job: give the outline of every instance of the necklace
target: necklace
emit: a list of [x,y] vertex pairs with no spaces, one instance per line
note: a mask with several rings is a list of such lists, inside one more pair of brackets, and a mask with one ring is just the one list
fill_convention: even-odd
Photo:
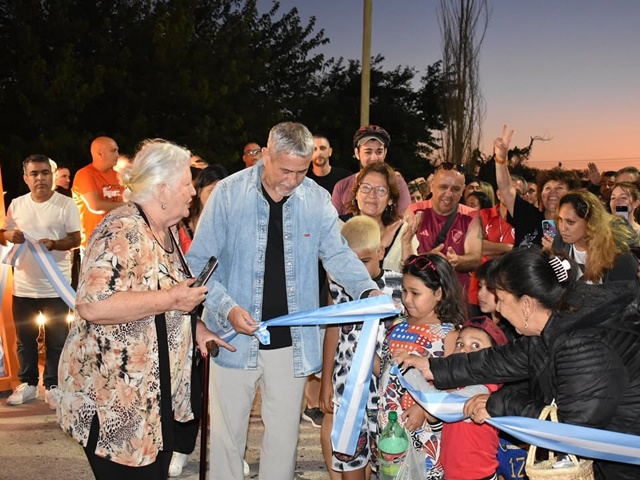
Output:
[[[154,232],[154,228],[159,231],[159,229],[152,217],[147,214],[147,218],[151,221],[149,226],[153,237],[155,241],[162,250],[168,254],[173,254],[175,250],[175,244],[170,241],[170,249],[166,248],[166,242],[159,242],[158,238]],[[167,235],[171,235],[170,229]]]

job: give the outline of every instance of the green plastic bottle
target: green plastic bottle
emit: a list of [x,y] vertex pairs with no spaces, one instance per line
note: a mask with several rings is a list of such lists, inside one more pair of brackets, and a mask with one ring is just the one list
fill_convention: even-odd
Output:
[[398,422],[398,415],[397,411],[390,411],[388,414],[388,423],[381,433],[378,444],[380,469],[379,470],[379,480],[392,480],[396,478],[400,468],[408,450],[410,444],[408,435],[406,431]]

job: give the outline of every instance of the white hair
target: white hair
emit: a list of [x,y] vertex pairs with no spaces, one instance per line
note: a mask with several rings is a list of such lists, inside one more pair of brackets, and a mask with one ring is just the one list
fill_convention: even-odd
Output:
[[303,158],[309,157],[313,154],[314,146],[313,137],[307,127],[300,123],[292,122],[283,122],[274,126],[270,131],[267,145],[274,156],[283,153]]
[[139,203],[147,201],[157,193],[157,187],[163,184],[170,186],[174,185],[179,181],[178,171],[188,165],[191,157],[191,151],[162,139],[150,139],[143,142],[130,167],[126,168],[121,174],[121,178],[125,187],[124,200]]

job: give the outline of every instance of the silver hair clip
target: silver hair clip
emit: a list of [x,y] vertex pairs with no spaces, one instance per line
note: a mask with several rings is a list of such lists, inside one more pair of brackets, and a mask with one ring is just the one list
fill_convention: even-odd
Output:
[[565,259],[561,261],[559,257],[555,256],[549,260],[549,264],[550,264],[559,282],[561,283],[568,280],[568,272],[571,268],[570,262]]

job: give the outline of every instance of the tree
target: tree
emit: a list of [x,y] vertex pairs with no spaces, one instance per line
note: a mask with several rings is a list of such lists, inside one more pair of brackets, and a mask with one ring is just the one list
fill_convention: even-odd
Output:
[[239,156],[243,143],[252,137],[265,142],[269,127],[281,120],[297,118],[302,108],[305,93],[315,74],[322,68],[324,57],[312,51],[327,41],[322,30],[315,32],[315,18],[303,25],[295,8],[281,15],[277,1],[267,13],[258,13],[255,0],[117,0],[90,2],[79,0],[7,0],[0,3],[0,60],[4,68],[0,71],[0,157],[8,184],[22,185],[14,180],[21,177],[20,162],[30,153],[44,153],[57,161],[78,168],[89,162],[89,144],[95,136],[106,135],[114,137],[124,152],[131,153],[141,140],[151,137],[163,137],[186,146],[210,161],[231,165]]
[[471,171],[473,167],[474,152],[479,149],[481,137],[481,127],[484,117],[485,107],[479,84],[479,61],[480,49],[488,23],[489,14],[487,0],[440,0],[440,25],[443,37],[443,65],[444,73],[451,86],[446,103],[446,127],[442,132],[442,149],[439,153],[439,160],[457,163],[465,163]]
[[[440,67],[440,62],[430,66],[421,80],[419,90],[413,86],[417,72],[412,68],[399,66],[392,70],[385,70],[383,66],[384,58],[379,55],[371,60],[371,92],[370,121],[387,129],[392,137],[387,162],[400,169],[407,178],[423,176],[431,169],[427,158],[438,146],[432,132],[442,128],[443,98],[445,83]],[[343,58],[329,60],[320,74],[316,75],[315,83],[307,94],[307,103],[300,118],[312,131],[324,134],[330,141],[334,151],[331,163],[354,170],[359,167],[353,157],[352,137],[359,124],[360,61],[352,60],[345,62]]]

